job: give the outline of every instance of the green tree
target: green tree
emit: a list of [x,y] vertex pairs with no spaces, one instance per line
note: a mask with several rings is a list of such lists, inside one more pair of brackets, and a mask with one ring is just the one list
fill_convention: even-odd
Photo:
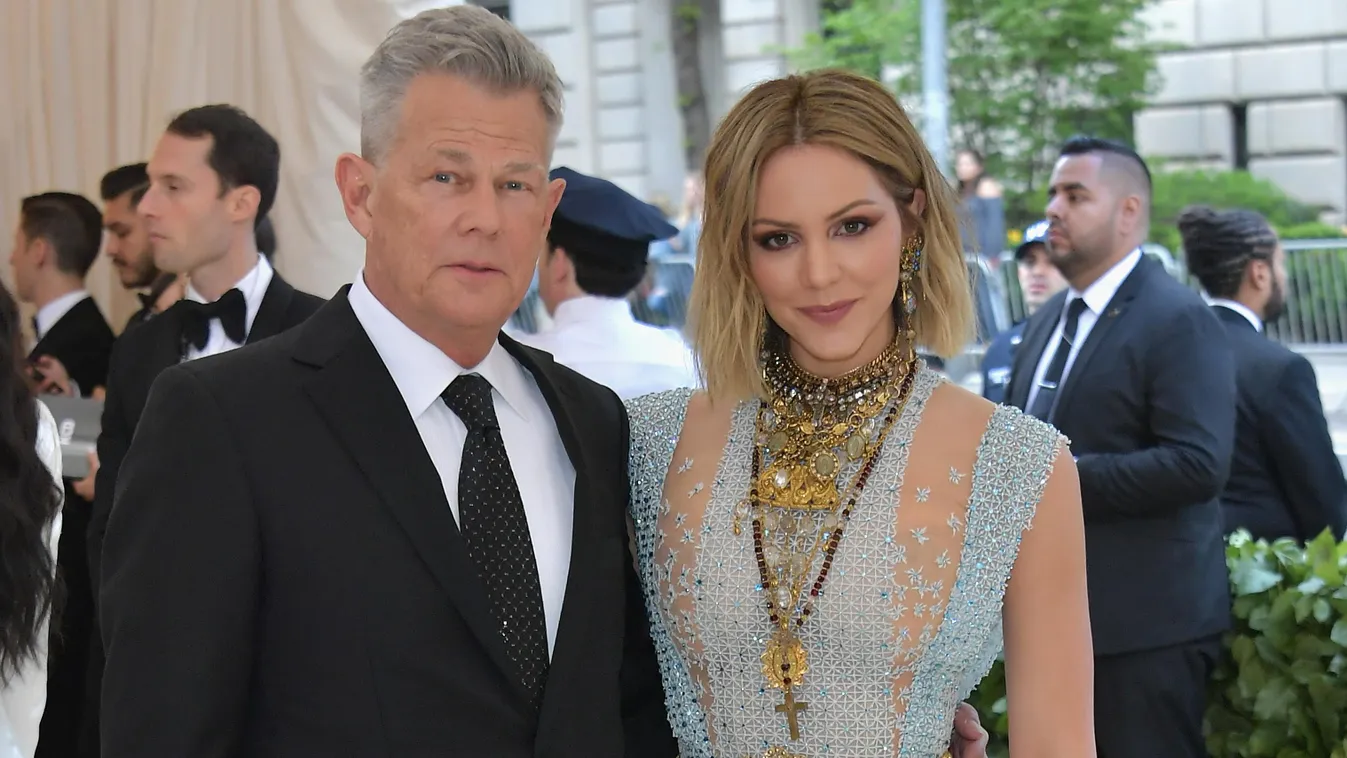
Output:
[[[1072,134],[1082,133],[1131,141],[1133,114],[1155,87],[1155,44],[1146,41],[1146,26],[1139,14],[1155,0],[946,0],[951,138],[956,146],[974,148],[985,157],[988,174],[999,178],[1007,189],[1008,224],[1012,229],[1042,217],[1043,191],[1060,143]],[[854,0],[826,5],[820,32],[809,37],[802,49],[792,52],[793,63],[803,68],[843,67],[878,78],[888,63],[897,71],[897,92],[906,102],[917,103],[921,85],[920,0]]]

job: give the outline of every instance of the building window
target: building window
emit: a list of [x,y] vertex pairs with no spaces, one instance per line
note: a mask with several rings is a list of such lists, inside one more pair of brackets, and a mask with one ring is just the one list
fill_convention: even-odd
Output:
[[1231,104],[1232,128],[1232,140],[1233,168],[1237,170],[1247,170],[1249,165],[1248,110],[1247,104]]
[[506,20],[511,20],[510,5],[509,0],[473,0],[472,4],[477,5],[486,9],[498,16]]

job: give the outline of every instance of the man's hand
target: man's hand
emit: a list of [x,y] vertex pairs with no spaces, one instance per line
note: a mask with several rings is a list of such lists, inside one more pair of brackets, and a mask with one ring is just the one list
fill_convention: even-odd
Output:
[[33,363],[38,373],[36,391],[39,394],[73,395],[74,393],[67,370],[60,361],[48,355],[44,355],[37,358]]
[[88,458],[90,469],[89,474],[84,478],[74,483],[73,488],[76,493],[86,501],[93,502],[95,495],[95,479],[100,467],[100,462],[96,451],[89,451]]
[[951,741],[951,754],[953,758],[986,758],[990,734],[981,726],[979,715],[972,706],[965,702],[958,705],[954,721],[954,731]]

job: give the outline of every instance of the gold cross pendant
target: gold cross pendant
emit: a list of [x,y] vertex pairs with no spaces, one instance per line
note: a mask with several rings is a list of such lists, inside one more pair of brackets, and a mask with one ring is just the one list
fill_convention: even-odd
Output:
[[775,711],[786,716],[788,723],[791,741],[799,741],[799,729],[798,718],[799,714],[807,710],[808,704],[794,700],[793,692],[791,686],[785,686],[784,691],[784,703],[775,707]]

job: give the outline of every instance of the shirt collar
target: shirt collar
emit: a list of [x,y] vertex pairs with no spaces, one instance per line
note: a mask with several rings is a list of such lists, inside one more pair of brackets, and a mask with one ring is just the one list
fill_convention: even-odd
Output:
[[1240,302],[1223,298],[1210,298],[1208,301],[1210,305],[1224,307],[1242,316],[1254,327],[1256,331],[1262,332],[1264,327],[1262,319],[1249,308]]
[[79,303],[90,296],[84,289],[79,289],[60,296],[38,309],[35,315],[35,338],[39,340],[43,338],[57,322]]
[[526,422],[530,420],[527,410],[528,389],[525,371],[498,340],[480,364],[465,369],[402,322],[377,299],[366,285],[362,268],[355,278],[348,294],[349,304],[390,374],[413,418],[418,418],[430,408],[455,378],[466,373],[477,373],[487,380],[513,413]]
[[607,321],[619,319],[633,320],[629,302],[623,299],[587,295],[570,299],[558,304],[552,318],[555,324],[600,320]]
[[1140,262],[1142,253],[1139,248],[1134,250],[1115,264],[1082,292],[1072,288],[1066,301],[1068,305],[1072,299],[1082,298],[1089,309],[1096,314],[1103,313],[1119,288]]
[[[250,333],[262,301],[274,275],[274,270],[266,257],[259,254],[255,266],[230,289],[238,289],[244,295],[246,307],[246,330]],[[184,293],[185,299],[201,303],[209,302],[194,286],[189,280]]]

